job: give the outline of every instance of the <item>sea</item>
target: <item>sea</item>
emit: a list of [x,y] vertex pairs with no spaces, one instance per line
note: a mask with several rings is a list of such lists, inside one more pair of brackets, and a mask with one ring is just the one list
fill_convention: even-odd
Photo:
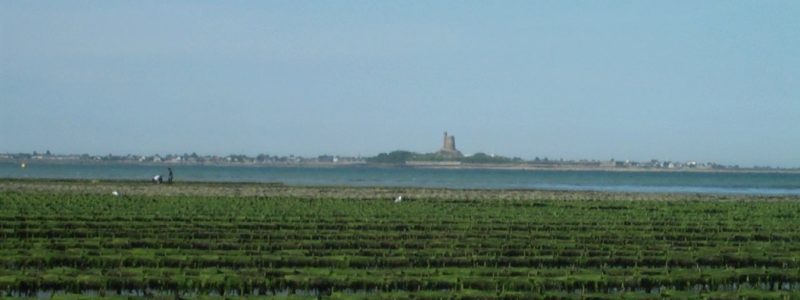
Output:
[[[632,172],[610,171],[458,169],[431,169],[404,167],[289,167],[243,166],[178,165],[173,167],[175,181],[242,182],[278,182],[292,186],[363,186],[451,188],[458,189],[528,189],[670,193],[739,194],[766,195],[800,195],[800,173],[774,172],[722,172],[638,171]],[[41,163],[31,162],[24,168],[15,163],[0,163],[0,178],[115,180],[136,180],[149,181],[156,175],[166,176],[168,167],[148,165]]]

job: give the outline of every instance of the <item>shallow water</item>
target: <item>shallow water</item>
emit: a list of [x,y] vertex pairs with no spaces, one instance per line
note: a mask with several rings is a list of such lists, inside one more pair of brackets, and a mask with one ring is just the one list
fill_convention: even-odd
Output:
[[[800,195],[800,173],[690,172],[640,172],[584,171],[518,170],[433,169],[403,168],[349,167],[325,168],[294,167],[196,166],[172,166],[177,181],[251,182],[282,182],[288,185],[435,187],[444,188],[517,189],[583,190],[627,192],[694,193],[775,195]],[[166,166],[82,164],[45,164],[31,163],[24,169],[14,163],[0,163],[0,178],[96,179],[101,180],[118,179],[147,181],[157,174],[167,174]]]

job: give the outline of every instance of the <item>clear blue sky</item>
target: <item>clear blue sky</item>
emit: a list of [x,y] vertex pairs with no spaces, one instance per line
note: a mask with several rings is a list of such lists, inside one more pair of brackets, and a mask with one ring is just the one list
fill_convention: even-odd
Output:
[[207,1],[0,1],[0,152],[52,151],[56,153],[137,154],[171,153],[226,154],[372,155],[398,149],[422,152],[437,151],[444,130],[455,135],[458,148],[467,154],[481,152],[532,158],[711,161],[728,164],[800,167],[800,1]]

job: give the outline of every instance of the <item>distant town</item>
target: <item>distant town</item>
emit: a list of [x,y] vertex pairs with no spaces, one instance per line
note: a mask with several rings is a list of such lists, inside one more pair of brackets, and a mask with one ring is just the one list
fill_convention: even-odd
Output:
[[463,155],[455,146],[455,137],[445,133],[441,149],[437,152],[427,153],[419,153],[399,150],[368,157],[355,156],[321,155],[314,157],[307,157],[291,155],[285,156],[262,154],[251,156],[240,154],[233,154],[225,156],[213,155],[199,155],[195,153],[139,155],[135,154],[119,155],[112,154],[102,155],[78,154],[54,154],[49,151],[26,153],[0,153],[0,162],[9,163],[17,163],[23,165],[35,163],[140,164],[165,165],[273,166],[320,167],[361,166],[384,166],[432,168],[539,169],[568,170],[668,171],[800,171],[796,168],[783,168],[768,166],[741,167],[737,165],[725,165],[712,162],[682,161],[663,161],[655,159],[647,161],[615,160],[571,160],[544,158],[537,157],[531,160],[527,160],[517,157],[508,157],[483,153],[477,153],[467,156]]

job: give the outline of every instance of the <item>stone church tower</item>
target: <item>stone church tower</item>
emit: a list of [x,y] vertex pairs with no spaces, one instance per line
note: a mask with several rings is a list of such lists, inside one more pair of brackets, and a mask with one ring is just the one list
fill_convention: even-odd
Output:
[[447,132],[444,132],[443,145],[439,153],[446,156],[451,156],[460,157],[463,155],[456,148],[455,141],[455,137],[453,136],[449,136]]

